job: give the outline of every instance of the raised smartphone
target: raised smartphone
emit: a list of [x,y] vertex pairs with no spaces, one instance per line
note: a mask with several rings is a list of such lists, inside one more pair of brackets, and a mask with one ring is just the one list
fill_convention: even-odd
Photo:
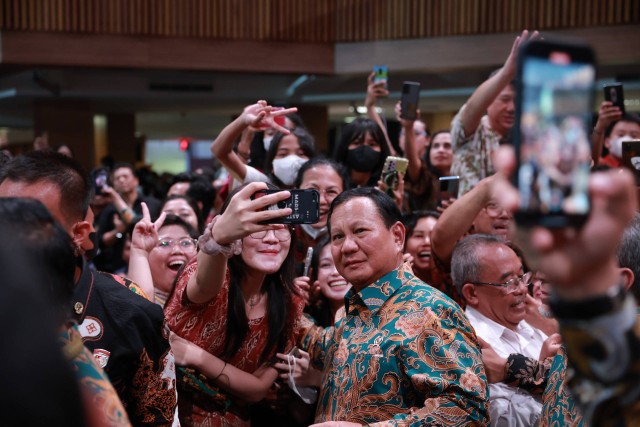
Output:
[[101,168],[93,171],[92,174],[92,178],[94,189],[94,195],[101,195],[104,193],[104,189],[108,184],[109,170],[105,168]]
[[404,175],[406,173],[408,166],[408,159],[394,156],[388,156],[385,160],[381,174],[380,180],[386,185],[386,193],[392,197],[393,197],[393,191],[398,187],[398,175],[400,174]]
[[587,45],[547,40],[537,40],[526,44],[522,47],[518,58],[516,116],[514,128],[514,144],[518,161],[515,183],[520,193],[521,204],[515,215],[517,221],[524,226],[540,225],[551,228],[579,226],[586,220],[590,207],[588,189],[591,155],[589,132],[592,111],[595,77],[595,63],[593,51]]
[[622,141],[622,161],[624,166],[633,172],[636,181],[636,185],[640,187],[640,139],[636,140]]
[[451,198],[457,198],[459,189],[459,176],[445,176],[439,178],[439,182],[440,186],[439,191],[438,205],[441,205],[441,201],[448,200]]
[[[314,189],[295,189],[293,190],[287,190],[292,194],[289,198],[279,202],[266,208],[272,210],[283,209],[287,207],[293,209],[290,215],[264,222],[270,224],[309,224],[318,223],[320,214],[319,211],[319,192]],[[283,190],[262,190],[255,193],[253,197],[256,198],[262,197],[268,194],[276,193]]]
[[620,83],[615,83],[613,84],[607,84],[603,86],[604,94],[604,99],[611,102],[621,110],[622,114],[625,114],[624,96],[623,89],[623,85]]
[[417,111],[419,103],[420,83],[408,81],[404,81],[403,85],[401,97],[401,110],[400,117],[404,119],[411,120],[417,120]]
[[384,82],[386,84],[388,80],[388,67],[384,65],[378,65],[373,67],[374,77],[373,82],[376,83]]

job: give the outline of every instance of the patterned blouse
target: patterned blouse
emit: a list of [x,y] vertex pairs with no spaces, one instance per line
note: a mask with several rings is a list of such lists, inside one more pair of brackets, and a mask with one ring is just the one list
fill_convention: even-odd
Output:
[[[189,301],[186,294],[186,286],[189,279],[197,270],[197,258],[194,258],[185,268],[177,280],[174,292],[171,296],[165,308],[167,323],[172,331],[218,357],[223,353],[226,335],[226,326],[229,292],[229,271],[221,290],[209,303],[195,304]],[[229,425],[238,426],[249,425],[247,405],[238,399],[231,397],[197,372],[181,369],[181,378],[179,392],[179,414],[182,425],[224,426]],[[264,317],[249,321],[249,331],[239,350],[232,357],[224,358],[226,362],[246,372],[253,372],[260,367],[258,363],[267,340],[268,330],[268,318]],[[304,304],[300,298],[293,296],[289,313],[289,338],[286,347],[293,347],[294,335]]]
[[454,156],[450,174],[460,176],[459,197],[460,197],[469,191],[481,180],[495,173],[494,167],[492,161],[492,155],[498,148],[501,143],[501,136],[490,128],[488,116],[483,116],[478,127],[472,135],[465,135],[464,131],[464,127],[460,119],[461,112],[466,106],[465,104],[454,118],[451,125],[451,134]]
[[475,335],[462,310],[446,296],[415,277],[406,263],[357,293],[347,293],[346,317],[337,323],[331,338],[315,340],[310,350],[312,361],[317,366],[322,366],[324,359],[323,380],[316,415],[316,422],[333,421],[347,421],[378,426],[415,425],[449,426],[456,425],[488,426],[488,388],[480,351]]

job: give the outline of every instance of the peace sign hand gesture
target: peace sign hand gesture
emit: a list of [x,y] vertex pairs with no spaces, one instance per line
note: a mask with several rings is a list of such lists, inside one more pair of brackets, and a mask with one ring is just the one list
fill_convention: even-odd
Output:
[[131,251],[138,251],[148,255],[150,251],[154,249],[158,242],[158,230],[161,228],[166,216],[166,212],[162,212],[158,219],[154,222],[151,221],[149,210],[146,204],[143,201],[142,205],[143,215],[141,220],[135,225],[132,236],[131,247]]

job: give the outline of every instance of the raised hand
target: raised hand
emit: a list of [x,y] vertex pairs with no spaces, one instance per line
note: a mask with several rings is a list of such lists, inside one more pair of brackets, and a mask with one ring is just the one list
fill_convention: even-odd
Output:
[[368,109],[374,107],[376,103],[379,98],[387,97],[390,94],[386,87],[386,83],[383,81],[378,82],[374,82],[375,73],[373,71],[368,77],[367,81],[368,85],[367,88],[367,95],[365,101],[365,105]]
[[264,100],[260,100],[255,104],[245,107],[241,116],[243,123],[247,126],[254,130],[263,130],[270,128],[285,134],[290,134],[289,130],[275,122],[274,118],[277,117],[287,115],[296,112],[298,108],[277,109],[269,105]]
[[512,46],[510,53],[505,62],[503,69],[511,79],[516,75],[517,58],[520,46],[529,41],[535,40],[541,38],[537,30],[530,34],[528,30],[523,30],[520,36],[516,37]]
[[149,210],[145,202],[141,203],[143,214],[142,218],[136,225],[133,231],[131,245],[131,251],[135,250],[143,252],[147,254],[156,247],[158,240],[158,230],[161,228],[166,216],[166,212],[162,212],[158,219],[154,222],[151,221]]
[[281,191],[255,199],[251,198],[257,191],[267,189],[266,183],[260,182],[254,182],[249,184],[233,196],[225,212],[219,216],[211,231],[213,239],[219,244],[224,245],[229,244],[250,234],[261,231],[281,229],[286,226],[282,224],[261,224],[261,222],[271,220],[291,214],[290,208],[268,210],[264,209],[290,197],[289,191]]

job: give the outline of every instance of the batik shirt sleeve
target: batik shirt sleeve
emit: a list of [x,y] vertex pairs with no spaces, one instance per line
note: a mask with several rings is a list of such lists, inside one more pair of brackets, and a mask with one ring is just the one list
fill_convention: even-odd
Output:
[[609,312],[594,318],[578,320],[558,317],[563,341],[566,346],[569,368],[567,376],[570,389],[586,422],[590,425],[605,426],[637,425],[640,412],[640,322],[634,297],[629,294],[619,306]]
[[540,396],[545,390],[552,361],[552,358],[548,358],[542,361],[519,354],[510,354],[507,360],[506,373],[504,383],[511,386],[520,388],[527,391],[532,394]]
[[462,311],[446,296],[413,276],[407,264],[401,269],[395,270],[358,293],[350,294],[346,317],[337,324],[332,343],[328,348],[315,422],[334,421],[347,421],[375,426],[449,426],[453,425],[478,426],[488,425],[488,389],[484,369],[475,335]]

